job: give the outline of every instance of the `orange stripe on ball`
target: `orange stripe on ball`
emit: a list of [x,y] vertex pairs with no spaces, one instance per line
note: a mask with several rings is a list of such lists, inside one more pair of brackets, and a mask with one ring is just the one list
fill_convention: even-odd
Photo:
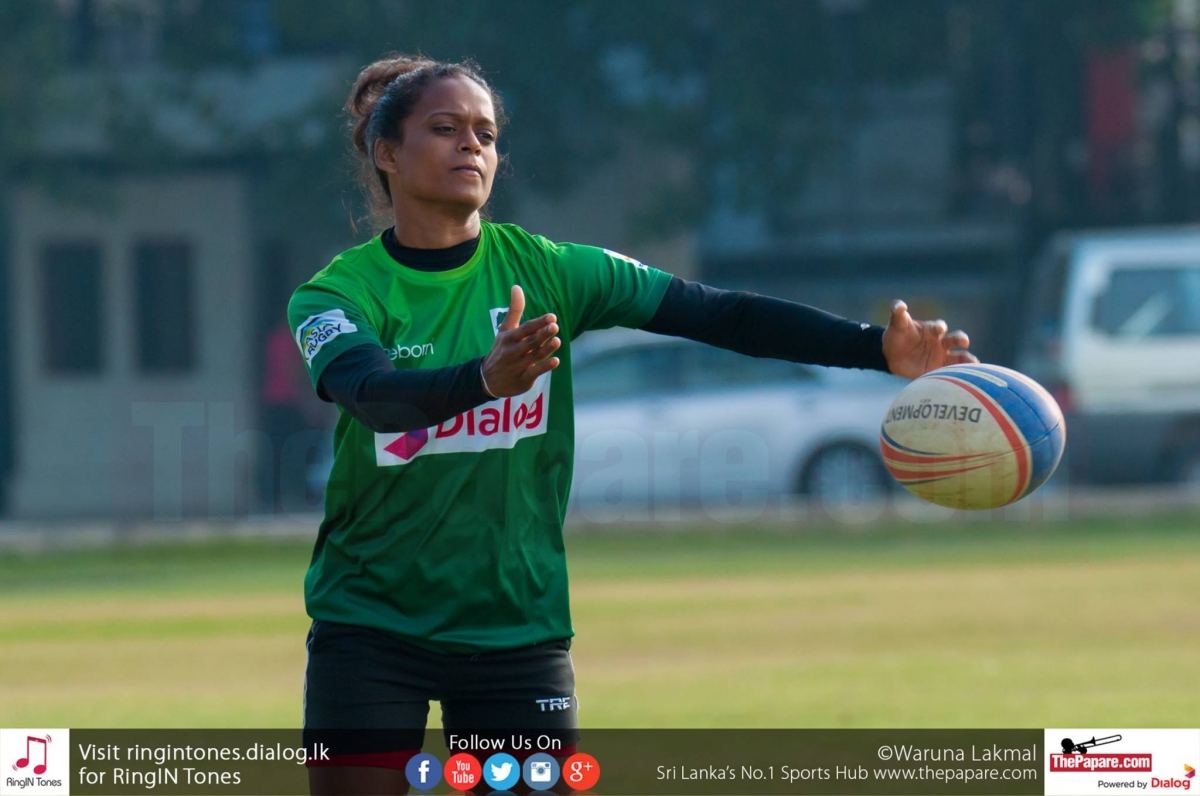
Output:
[[1017,500],[1027,487],[1031,476],[1030,452],[1021,435],[1002,408],[988,395],[967,382],[956,378],[941,376],[930,376],[929,378],[940,380],[959,386],[977,399],[989,412],[996,421],[1018,459],[1018,473],[1017,486],[1009,502]]

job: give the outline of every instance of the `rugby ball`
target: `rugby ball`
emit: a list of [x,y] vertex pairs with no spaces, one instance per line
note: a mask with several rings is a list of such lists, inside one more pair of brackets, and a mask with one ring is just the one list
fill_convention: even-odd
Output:
[[884,419],[879,440],[883,461],[894,478],[910,492],[935,504],[958,509],[990,509],[1010,504],[1034,492],[1049,479],[1063,456],[1066,430],[1062,412],[1053,397],[1035,381],[1011,369],[985,364],[963,364],[936,369],[912,381],[895,398]]

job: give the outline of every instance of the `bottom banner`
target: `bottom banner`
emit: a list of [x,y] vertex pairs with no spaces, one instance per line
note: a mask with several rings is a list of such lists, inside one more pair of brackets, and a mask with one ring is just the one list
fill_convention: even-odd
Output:
[[1044,774],[1044,734],[1042,730],[585,730],[565,735],[536,730],[483,730],[467,733],[415,732],[408,730],[5,730],[0,736],[0,796],[10,794],[252,794],[308,794],[310,770],[326,769],[316,776],[339,776],[328,769],[349,766],[394,769],[390,776],[409,785],[413,792],[479,793],[521,790],[607,794],[1006,794],[1042,794]]
[[257,794],[279,796],[310,793],[310,776],[322,780],[326,792],[341,789],[342,777],[365,776],[380,790],[437,793],[570,792],[654,796],[722,794],[998,794],[1189,793],[1200,758],[1200,730],[1038,729],[972,730],[652,730],[586,729],[564,733],[516,729],[445,733],[441,730],[200,730],[8,729],[0,731],[0,794]]

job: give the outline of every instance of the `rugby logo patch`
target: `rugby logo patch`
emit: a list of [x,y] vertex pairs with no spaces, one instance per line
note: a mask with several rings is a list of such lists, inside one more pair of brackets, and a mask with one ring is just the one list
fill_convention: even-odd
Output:
[[648,270],[648,267],[643,263],[634,258],[628,256],[608,249],[603,249],[603,251],[611,257],[629,262],[637,268],[644,270]]
[[307,364],[311,367],[313,359],[324,344],[344,333],[357,332],[357,326],[347,319],[343,310],[333,309],[309,317],[296,330],[295,338]]

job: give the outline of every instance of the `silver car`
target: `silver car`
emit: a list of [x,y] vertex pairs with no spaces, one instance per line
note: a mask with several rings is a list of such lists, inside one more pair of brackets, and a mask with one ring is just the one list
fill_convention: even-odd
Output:
[[877,440],[883,415],[906,381],[884,373],[806,366],[778,360],[749,357],[684,339],[627,330],[614,330],[582,336],[573,348],[576,455],[571,505],[577,508],[598,505],[637,517],[661,517],[679,506],[701,504],[706,508],[751,509],[781,495],[799,492],[828,503],[856,502],[882,496],[894,483],[882,464]]

